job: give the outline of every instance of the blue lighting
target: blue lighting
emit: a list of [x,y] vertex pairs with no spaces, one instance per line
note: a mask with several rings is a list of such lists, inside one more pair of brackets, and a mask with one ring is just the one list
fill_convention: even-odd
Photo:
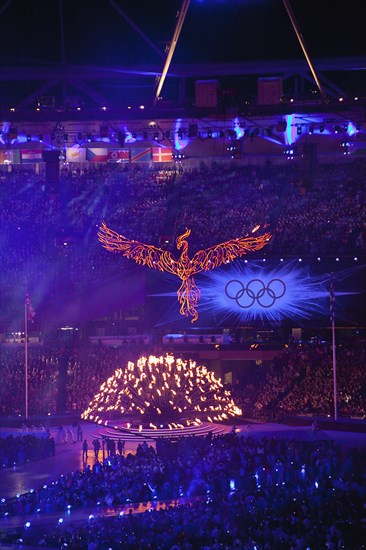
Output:
[[[291,146],[294,142],[295,144],[304,132],[298,133],[298,128],[300,128],[305,124],[303,115],[294,114],[290,114],[285,116],[287,126],[284,135],[285,144]],[[322,116],[312,116],[310,117],[306,117],[306,122],[312,130],[312,131],[308,133],[319,133],[325,135],[331,135],[332,132],[324,126],[324,121]],[[353,135],[356,130],[352,123],[349,123],[349,131],[354,132],[348,135]]]
[[125,138],[125,143],[132,143],[136,141],[136,138],[133,137],[131,132],[129,132],[126,126],[124,126]]
[[260,489],[261,487],[261,485],[259,481],[259,476],[257,472],[256,472],[254,477],[255,477],[257,489]]
[[[310,319],[314,314],[326,314],[329,309],[329,274],[314,276],[310,274],[309,267],[296,260],[271,267],[262,262],[251,262],[250,265],[243,262],[232,264],[230,269],[219,269],[203,274],[199,284],[201,291],[200,312],[215,310],[216,314],[225,316],[233,315],[240,321],[265,320],[278,323],[285,318]],[[337,292],[338,296],[348,294],[348,292]]]
[[18,137],[14,140],[12,140],[12,143],[16,143],[14,142],[21,143],[26,143],[27,141],[27,137],[26,135],[22,135],[18,134]]
[[244,129],[240,127],[240,123],[238,118],[236,117],[233,122],[234,122],[234,130],[236,134],[236,139],[241,139],[244,135]]
[[263,139],[270,142],[275,144],[277,145],[281,145],[283,144],[281,140],[274,137],[267,136],[263,136]]
[[347,132],[348,136],[352,136],[357,133],[358,133],[358,131],[355,125],[351,122],[348,123]]
[[174,144],[175,150],[179,151],[184,149],[189,143],[191,139],[184,139],[178,135],[179,130],[181,129],[182,119],[177,119],[175,125],[174,140]]
[[[200,315],[214,315],[215,321],[219,324],[229,317],[238,322],[264,321],[277,324],[290,317],[300,322],[319,316],[329,316],[329,301],[330,273],[314,274],[310,266],[302,262],[298,258],[286,261],[282,258],[275,263],[268,259],[265,263],[262,259],[254,261],[239,260],[232,264],[207,272],[203,272],[195,279],[201,293],[198,309]],[[360,288],[354,289],[347,288],[346,280],[366,267],[356,261],[353,266],[336,272],[336,305],[337,313],[347,314],[340,297],[359,294],[363,292]],[[176,290],[159,293],[150,293],[150,297],[170,297],[174,300],[157,324],[162,325],[181,318],[176,303]],[[176,278],[168,274],[161,274],[160,278],[169,286],[176,283]]]
[[285,116],[287,127],[286,125],[285,140],[286,145],[291,145],[297,140],[299,136],[297,134],[296,126],[292,126],[295,119],[296,115],[287,115]]

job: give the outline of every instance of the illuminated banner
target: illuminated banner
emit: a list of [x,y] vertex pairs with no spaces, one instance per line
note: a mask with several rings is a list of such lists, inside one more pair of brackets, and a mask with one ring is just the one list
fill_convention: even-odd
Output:
[[38,163],[43,161],[42,152],[42,150],[21,150],[21,159],[22,163]]
[[131,149],[131,163],[142,162],[150,162],[151,160],[151,149],[149,148],[138,148],[134,149]]
[[5,150],[0,151],[0,164],[19,164],[20,162],[20,150],[16,149],[12,150]]
[[86,160],[86,149],[84,148],[76,147],[66,148],[66,161],[69,162],[85,162]]
[[108,150],[103,148],[88,148],[86,154],[86,160],[87,160],[91,162],[106,162],[108,158]]
[[121,150],[108,150],[108,157],[107,161],[110,163],[111,162],[129,162],[129,149],[125,149]]
[[153,162],[170,162],[173,160],[172,153],[172,149],[170,148],[154,147],[152,149],[152,158]]

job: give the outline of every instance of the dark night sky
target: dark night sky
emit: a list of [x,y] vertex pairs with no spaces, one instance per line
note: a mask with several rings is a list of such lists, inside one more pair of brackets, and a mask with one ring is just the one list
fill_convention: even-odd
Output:
[[[301,58],[302,54],[287,14],[281,0],[192,0],[174,58],[174,62],[187,63]],[[162,64],[161,59],[136,33],[116,11],[108,0],[63,0],[66,59],[67,63],[98,65]],[[7,8],[7,0],[0,0],[0,28],[2,40],[0,62],[1,66],[44,64],[56,64],[61,62],[59,0],[12,0]],[[364,0],[351,0],[347,3],[333,0],[291,0],[311,57],[366,55],[365,29],[366,9]],[[159,48],[164,49],[164,44],[171,39],[181,0],[114,0]]]

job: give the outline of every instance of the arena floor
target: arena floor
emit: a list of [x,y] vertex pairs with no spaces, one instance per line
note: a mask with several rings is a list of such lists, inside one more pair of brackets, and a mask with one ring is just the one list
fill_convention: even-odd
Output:
[[[82,442],[65,443],[58,440],[58,432],[57,428],[51,428],[51,435],[56,439],[56,457],[50,457],[9,470],[1,471],[0,498],[9,498],[18,493],[21,494],[42,484],[46,484],[71,471],[83,469],[82,450]],[[275,435],[279,437],[287,436],[306,440],[316,437],[320,439],[331,439],[349,445],[366,445],[366,433],[356,433],[341,431],[320,430],[314,435],[310,426],[299,427],[275,423],[249,423],[237,426],[238,432],[245,436],[271,436]],[[88,440],[88,463],[92,467],[95,461],[92,445],[92,441],[99,429],[94,424],[84,422],[82,426],[83,430],[83,438]],[[138,444],[144,440],[130,440],[125,438],[125,454],[135,453]],[[0,429],[0,435],[3,436],[9,433],[20,433],[18,430]],[[228,432],[232,427],[226,427]]]

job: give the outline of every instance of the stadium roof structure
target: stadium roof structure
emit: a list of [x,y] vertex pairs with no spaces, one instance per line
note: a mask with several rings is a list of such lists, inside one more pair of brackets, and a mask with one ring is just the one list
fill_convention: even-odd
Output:
[[[162,72],[165,60],[174,42],[175,48],[161,95],[155,107],[156,112],[170,112],[176,108],[195,115],[194,88],[196,79],[218,79],[222,101],[215,111],[230,108],[240,113],[247,105],[256,106],[257,80],[262,77],[280,77],[283,83],[284,103],[289,98],[319,102],[358,97],[362,101],[366,95],[364,79],[366,59],[363,25],[366,16],[364,2],[353,0],[345,6],[326,0],[305,3],[296,0],[239,0],[166,0],[123,2],[119,0],[59,0],[23,2],[19,0],[2,0],[0,7],[0,26],[3,43],[8,45],[0,57],[0,114],[10,120],[38,117],[37,106],[43,111],[84,111],[84,116],[89,116],[91,110],[105,108],[118,110],[140,105],[152,110],[155,85]],[[325,95],[319,92],[294,30],[291,19],[286,12],[286,5],[291,6]],[[175,33],[180,21],[179,41]],[[186,16],[181,22],[183,8]]]

